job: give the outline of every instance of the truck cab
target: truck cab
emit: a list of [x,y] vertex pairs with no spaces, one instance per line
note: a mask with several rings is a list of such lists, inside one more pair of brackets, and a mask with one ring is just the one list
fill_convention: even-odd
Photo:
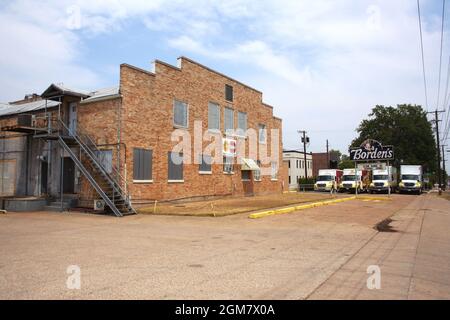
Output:
[[344,169],[343,174],[342,181],[339,186],[339,191],[344,192],[344,191],[351,192],[355,191],[356,188],[358,192],[366,191],[368,186],[367,183],[367,178],[368,172],[367,170],[349,169]]
[[423,186],[422,175],[422,166],[418,165],[401,165],[400,170],[400,178],[399,189],[400,193],[410,193],[421,194]]
[[395,192],[398,186],[397,181],[397,168],[389,166],[384,169],[374,169],[373,171],[372,182],[370,183],[369,192],[371,193],[378,192],[376,193],[383,192],[389,192],[389,188],[391,192]]
[[338,185],[339,185],[342,174],[342,170],[332,169],[320,169],[318,173],[318,176],[314,185],[314,190],[317,191],[326,191],[337,190]]

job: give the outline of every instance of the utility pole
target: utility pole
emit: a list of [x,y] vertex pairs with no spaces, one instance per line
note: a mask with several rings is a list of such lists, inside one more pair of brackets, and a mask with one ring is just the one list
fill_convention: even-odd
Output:
[[328,139],[326,140],[326,144],[327,160],[327,166],[330,167],[330,163],[329,150],[329,146]]
[[438,119],[438,114],[441,113],[446,112],[443,110],[436,110],[433,112],[426,112],[429,113],[434,113],[435,117],[436,132],[437,148],[437,170],[438,180],[439,190],[443,189],[442,188],[442,181],[441,170],[440,166],[441,166],[440,154],[441,150],[440,146],[439,129],[439,122],[442,121]]
[[445,192],[446,188],[446,182],[447,182],[445,178],[446,171],[445,168],[446,168],[445,163],[445,152],[444,147],[446,147],[446,145],[442,145],[442,160],[443,174],[442,172],[443,182],[442,188]]
[[309,142],[309,137],[306,136],[306,131],[299,130],[299,131],[297,132],[302,134],[302,138],[304,153],[304,161],[305,179],[309,178],[308,177],[307,170],[307,166],[306,149],[306,143]]

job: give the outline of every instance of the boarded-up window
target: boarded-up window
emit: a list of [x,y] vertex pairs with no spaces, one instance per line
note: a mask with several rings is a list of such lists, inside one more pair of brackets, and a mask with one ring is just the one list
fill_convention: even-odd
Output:
[[212,160],[211,156],[207,155],[199,155],[200,159],[199,170],[199,172],[211,172],[211,164]]
[[95,154],[100,163],[106,171],[107,173],[111,173],[112,171],[112,150],[98,150],[100,151],[96,151]]
[[212,103],[210,102],[208,105],[208,129],[216,130],[220,130],[220,109],[218,104]]
[[234,110],[229,108],[225,108],[224,111],[224,128],[226,134],[228,130],[234,130]]
[[188,126],[188,107],[187,103],[175,100],[174,103],[174,116],[173,123],[174,121],[174,126],[177,126],[187,128]]
[[133,180],[152,180],[152,150],[143,149],[137,148],[133,148]]
[[229,85],[225,85],[225,99],[228,101],[232,102],[233,100],[233,87]]
[[183,153],[168,152],[168,180],[171,181],[182,181],[183,179]]
[[238,121],[237,125],[238,129],[238,134],[244,136],[246,132],[247,128],[247,113],[243,112],[238,112]]
[[16,172],[16,160],[2,160],[0,163],[0,196],[12,196],[15,194]]

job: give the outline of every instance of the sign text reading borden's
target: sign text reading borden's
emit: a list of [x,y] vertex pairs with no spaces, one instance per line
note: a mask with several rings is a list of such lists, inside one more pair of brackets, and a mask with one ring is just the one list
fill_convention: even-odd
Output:
[[368,139],[362,143],[360,147],[356,148],[350,148],[349,152],[350,154],[350,160],[356,161],[377,160],[390,160],[394,158],[394,151],[392,146],[382,146],[377,140]]

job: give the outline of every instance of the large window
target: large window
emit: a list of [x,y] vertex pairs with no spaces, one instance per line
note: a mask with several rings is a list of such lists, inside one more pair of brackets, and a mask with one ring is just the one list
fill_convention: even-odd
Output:
[[225,133],[228,133],[229,130],[234,130],[234,110],[230,108],[225,108],[224,111],[224,127]]
[[225,99],[228,101],[232,102],[233,100],[233,87],[229,85],[225,85]]
[[137,148],[133,148],[133,180],[138,181],[147,181],[152,180],[152,150],[143,149]]
[[258,126],[259,142],[262,143],[266,143],[266,125],[262,124],[259,124]]
[[238,111],[238,117],[237,121],[238,121],[237,125],[238,133],[239,135],[244,136],[246,132],[247,128],[247,113]]
[[208,129],[215,130],[220,130],[220,109],[218,104],[212,103],[210,102],[208,105]]
[[179,127],[187,128],[188,126],[188,107],[187,103],[176,100],[174,100],[173,119],[174,126]]
[[97,150],[99,151],[95,151],[95,154],[100,163],[107,173],[111,173],[112,171],[112,150]]
[[168,152],[168,180],[171,181],[183,181],[183,153]]
[[211,173],[212,169],[211,170],[212,157],[208,155],[199,155],[200,161],[199,168],[199,172],[202,173]]
[[225,157],[227,156],[223,157],[223,172],[226,173],[230,174],[233,173],[233,157]]

